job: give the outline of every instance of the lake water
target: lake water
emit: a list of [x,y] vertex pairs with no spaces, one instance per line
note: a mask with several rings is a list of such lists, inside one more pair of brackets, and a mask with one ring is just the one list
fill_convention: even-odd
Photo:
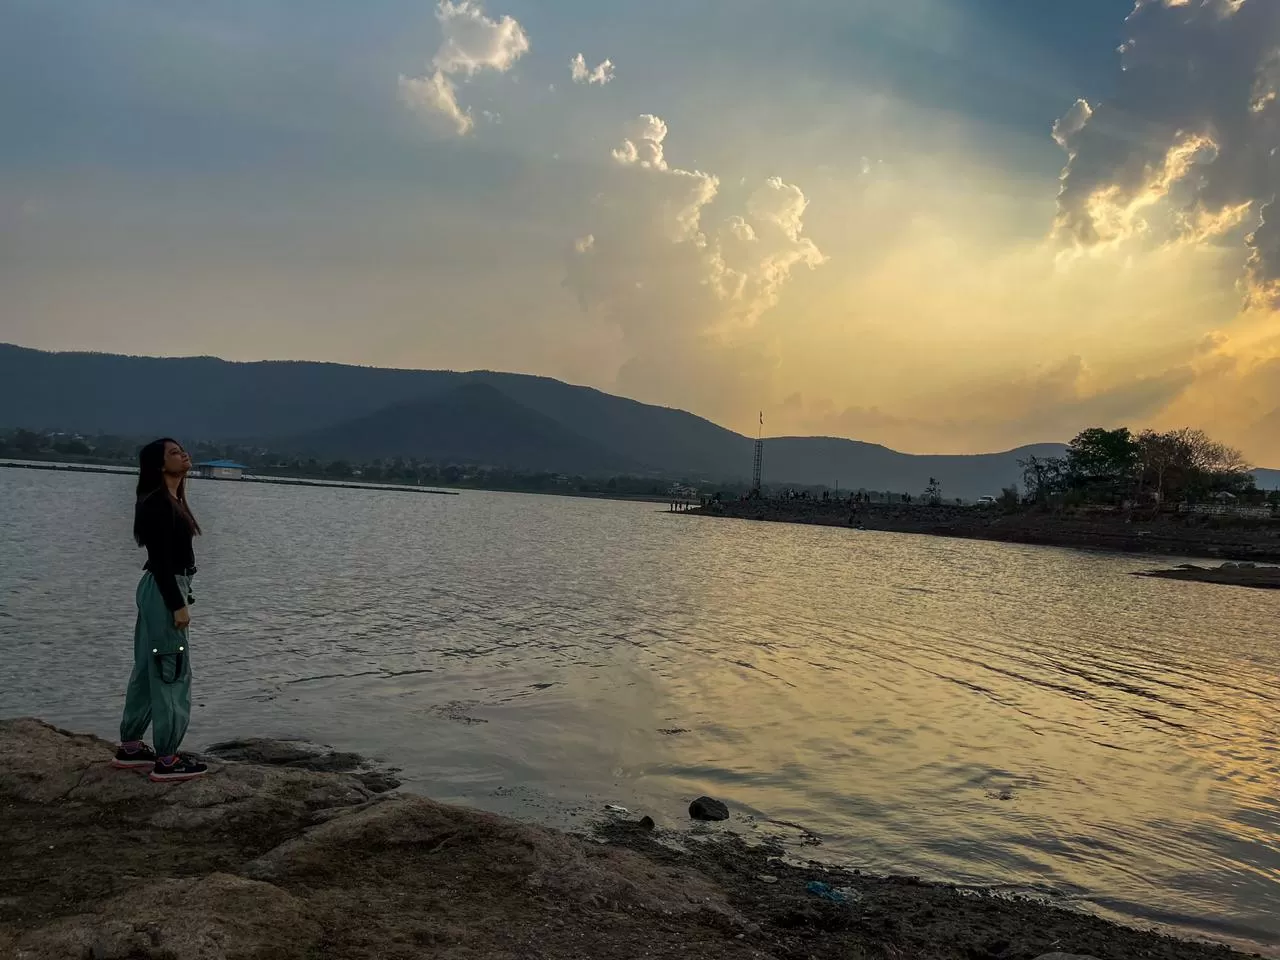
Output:
[[[410,788],[443,799],[554,821],[610,801],[682,826],[688,799],[705,792],[729,801],[749,833],[751,816],[792,821],[824,838],[811,852],[877,871],[1033,889],[1126,918],[1280,947],[1280,593],[1132,578],[1150,559],[934,538],[672,516],[652,505],[476,493],[455,497],[207,482],[192,482],[192,502],[208,533],[199,542],[193,630],[196,701],[189,746],[238,735],[299,736],[382,757],[405,770]],[[32,715],[113,738],[130,658],[134,590],[142,555],[130,544],[130,478],[0,469],[0,715]]]

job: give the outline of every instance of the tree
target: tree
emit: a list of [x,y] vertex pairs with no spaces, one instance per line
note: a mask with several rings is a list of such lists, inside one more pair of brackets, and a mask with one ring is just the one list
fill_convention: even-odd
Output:
[[942,501],[942,486],[940,481],[936,478],[930,477],[927,485],[923,494],[923,500],[930,505],[940,505]]
[[83,440],[76,438],[71,439],[54,444],[55,452],[67,455],[76,456],[86,456],[92,453],[91,449]]
[[1095,427],[1084,430],[1070,442],[1066,455],[1067,467],[1071,485],[1076,488],[1109,487],[1115,492],[1121,492],[1135,480],[1139,459],[1139,447],[1127,427],[1110,430]]
[[1064,492],[1066,488],[1068,472],[1066,458],[1046,458],[1031,456],[1017,462],[1023,471],[1023,484],[1029,500],[1042,504],[1047,503],[1049,499]]
[[15,448],[21,455],[28,456],[38,454],[43,444],[39,435],[31,431],[19,428],[14,435],[13,443]]
[[1164,497],[1166,480],[1172,471],[1176,470],[1187,461],[1186,445],[1179,436],[1180,432],[1161,433],[1148,429],[1137,438],[1138,457],[1140,466],[1139,485],[1141,489],[1148,481],[1154,485],[1155,498],[1159,503]]
[[1163,433],[1147,430],[1137,440],[1142,484],[1154,486],[1157,499],[1162,500],[1171,495],[1193,496],[1220,491],[1242,494],[1253,488],[1254,482],[1250,466],[1240,451],[1212,440],[1204,431],[1186,428]]
[[1185,430],[1180,432],[1187,446],[1189,457],[1189,465],[1192,481],[1190,485],[1194,492],[1215,492],[1222,489],[1237,494],[1253,486],[1252,468],[1239,450],[1214,441],[1201,430]]

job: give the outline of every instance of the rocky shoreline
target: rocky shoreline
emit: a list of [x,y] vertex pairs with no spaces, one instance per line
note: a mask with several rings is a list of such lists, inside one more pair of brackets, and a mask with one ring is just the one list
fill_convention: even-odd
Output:
[[870,530],[1134,553],[1146,553],[1280,564],[1280,521],[1196,515],[1163,515],[1152,517],[1086,509],[1053,513],[1029,510],[1007,513],[999,508],[948,504],[848,503],[844,500],[746,500],[709,503],[684,515],[832,526]]
[[1173,569],[1140,572],[1136,575],[1147,577],[1266,589],[1280,589],[1280,567],[1270,566],[1257,566],[1251,563],[1226,563],[1218,567],[1208,568],[1190,564],[1181,565]]
[[0,721],[0,956],[6,960],[217,960],[310,958],[628,960],[638,957],[764,960],[833,960],[854,957],[1026,960],[1065,950],[1107,959],[1137,957],[1191,960],[1240,956],[1223,947],[1175,940],[1027,900],[998,897],[905,878],[883,878],[784,860],[779,846],[746,843],[725,834],[667,834],[648,823],[609,820],[590,836],[575,836],[394,791],[395,778],[349,754],[315,753],[297,745],[248,740],[221,747],[209,777],[185,784],[156,786],[139,775],[110,769],[111,745],[30,719]]

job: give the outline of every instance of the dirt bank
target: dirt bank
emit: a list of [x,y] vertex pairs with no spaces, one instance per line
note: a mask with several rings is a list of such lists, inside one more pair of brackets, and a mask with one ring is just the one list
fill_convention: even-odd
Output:
[[1019,543],[1274,563],[1280,563],[1280,521],[1193,515],[1162,515],[1152,518],[1115,512],[1082,510],[1054,513],[1025,511],[1009,514],[996,507],[913,504],[853,504],[816,500],[749,500],[717,503],[690,511],[686,515],[811,524]]
[[1140,576],[1265,589],[1280,589],[1280,567],[1261,567],[1250,564],[1228,563],[1216,568],[1208,568],[1187,564],[1168,570],[1159,570],[1137,573]]
[[[1145,957],[1178,960],[1236,956],[1224,948],[1179,942],[1036,904],[977,895],[902,879],[881,879],[788,865],[738,841],[688,843],[689,853],[668,849],[642,828],[617,824],[585,839],[392,791],[385,777],[305,769],[352,766],[341,758],[312,765],[294,749],[257,741],[239,752],[275,763],[224,762],[205,780],[163,787],[109,767],[110,745],[32,720],[0,721],[0,956],[7,959],[192,960],[361,958],[470,960],[671,958],[785,960],[879,957],[1026,960],[1058,950],[1109,958]],[[829,884],[834,902],[806,889],[813,879]]]

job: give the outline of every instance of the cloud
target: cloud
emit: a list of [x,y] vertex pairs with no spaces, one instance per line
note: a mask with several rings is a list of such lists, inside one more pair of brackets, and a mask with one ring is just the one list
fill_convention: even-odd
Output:
[[1196,373],[1195,381],[1160,417],[1163,426],[1174,426],[1190,423],[1204,428],[1217,439],[1241,448],[1259,466],[1280,468],[1280,380],[1280,334],[1266,314],[1256,313],[1243,316],[1226,332],[1219,331],[1206,339],[1202,351],[1191,360]]
[[1247,243],[1250,258],[1242,280],[1253,302],[1280,307],[1280,232],[1266,215],[1280,188],[1280,5],[1271,0],[1140,0],[1127,21],[1130,38],[1121,47],[1123,69],[1113,98],[1094,106],[1080,99],[1053,127],[1053,137],[1067,153],[1054,229],[1057,236],[1083,249],[1135,239],[1153,243]]
[[442,28],[442,42],[431,62],[434,69],[430,76],[409,78],[402,75],[398,80],[401,98],[407,105],[429,117],[440,118],[453,133],[464,136],[474,129],[474,121],[470,109],[459,105],[455,75],[466,81],[483,71],[508,72],[530,47],[528,37],[519,23],[508,14],[497,20],[490,18],[476,0],[440,0],[435,14]]
[[598,64],[595,68],[588,68],[584,55],[580,52],[570,62],[571,79],[575,83],[593,85],[604,85],[610,82],[615,76],[615,67],[611,60],[607,59]]
[[800,188],[775,177],[761,182],[749,193],[722,196],[720,179],[711,173],[672,166],[666,155],[668,126],[660,117],[644,113],[629,125],[621,145],[611,152],[617,164],[611,188],[597,200],[591,231],[573,244],[566,281],[586,309],[620,330],[626,350],[618,384],[641,396],[688,404],[715,416],[772,377],[776,362],[771,346],[756,328],[760,317],[779,302],[783,289],[798,266],[816,267],[826,260],[813,241],[804,235],[804,216],[809,202]]
[[667,126],[663,120],[651,114],[643,114],[629,125],[626,138],[620,146],[612,151],[613,159],[624,165],[636,165],[663,171],[667,170],[663,144],[668,132]]
[[480,4],[474,0],[441,0],[437,9],[437,18],[442,25],[443,41],[432,62],[433,66],[447,74],[464,74],[469,77],[482,70],[489,69],[506,73],[530,47],[528,38],[520,24],[508,14],[496,21],[486,16]]
[[469,110],[465,110],[458,104],[456,86],[438,69],[429,76],[410,78],[402,75],[399,79],[400,98],[406,105],[427,115],[441,118],[448,123],[457,135],[467,135],[474,127],[474,120]]
[[838,411],[826,397],[807,402],[799,394],[786,400],[790,422],[801,424],[803,431],[825,435],[852,436],[916,450],[940,453],[968,452],[975,442],[989,450],[1032,442],[1067,441],[1086,425],[1118,426],[1145,423],[1189,387],[1196,375],[1190,365],[1184,363],[1154,374],[1135,374],[1114,378],[1092,368],[1078,354],[1001,381],[980,382],[919,398],[917,411],[904,413],[887,412],[878,407],[851,407]]
[[826,258],[811,239],[803,236],[803,217],[809,203],[800,188],[775,177],[767,180],[752,193],[747,202],[747,216],[733,215],[722,223],[708,256],[713,282],[723,300],[743,304],[742,318],[750,323],[778,303],[781,291],[796,266],[818,267]]

